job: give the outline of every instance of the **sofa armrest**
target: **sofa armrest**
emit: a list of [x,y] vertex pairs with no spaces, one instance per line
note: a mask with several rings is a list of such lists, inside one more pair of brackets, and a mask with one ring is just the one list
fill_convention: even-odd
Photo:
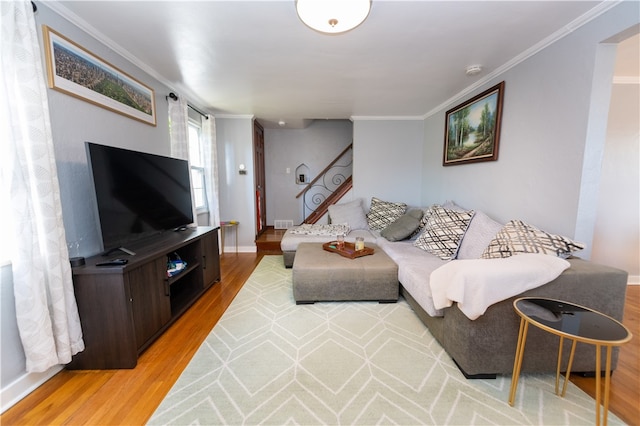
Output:
[[[513,308],[513,301],[520,297],[527,296],[544,297],[562,300],[594,309],[621,321],[623,316],[627,284],[627,272],[618,269],[597,264],[577,258],[570,258],[571,267],[566,270],[556,279],[544,285],[493,305],[479,318],[473,321],[469,319],[454,305],[444,311],[444,328],[443,345],[450,355],[467,374],[509,374],[512,370],[520,320]],[[522,372],[555,372],[558,338],[532,326],[529,333]],[[573,371],[593,371],[595,366],[595,352],[592,345],[579,344],[574,361]],[[617,351],[615,351],[613,369],[617,361]],[[568,341],[564,354],[568,355]]]

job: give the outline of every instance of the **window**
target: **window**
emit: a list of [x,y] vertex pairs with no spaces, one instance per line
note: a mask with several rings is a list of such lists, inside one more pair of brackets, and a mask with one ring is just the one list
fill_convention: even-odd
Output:
[[203,157],[203,147],[201,141],[201,127],[199,123],[189,120],[189,158],[191,169],[191,179],[195,205],[198,212],[206,211],[207,207],[205,185],[205,173]]

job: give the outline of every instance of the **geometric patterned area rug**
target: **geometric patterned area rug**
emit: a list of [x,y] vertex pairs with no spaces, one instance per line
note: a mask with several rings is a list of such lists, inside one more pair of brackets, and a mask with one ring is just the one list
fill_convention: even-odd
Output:
[[[284,268],[282,256],[265,256],[209,335],[149,421],[150,425],[331,425],[350,424],[373,425],[471,425],[482,424],[505,425],[582,425],[595,423],[595,401],[570,382],[565,399],[554,395],[554,375],[522,375],[519,382],[517,400],[514,408],[507,405],[511,376],[500,376],[493,380],[467,380],[403,299],[394,304],[380,304],[373,302],[345,302],[296,305],[292,297],[291,270]],[[609,424],[622,424],[619,418],[609,412]]]

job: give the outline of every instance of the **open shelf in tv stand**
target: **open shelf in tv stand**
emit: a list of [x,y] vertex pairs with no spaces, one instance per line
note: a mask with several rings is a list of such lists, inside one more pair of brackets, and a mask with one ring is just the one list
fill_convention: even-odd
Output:
[[[129,246],[137,255],[129,256],[118,253],[118,257],[128,259],[128,264],[121,266],[97,267],[96,263],[104,262],[105,256],[99,255],[87,259],[84,266],[73,268],[74,288],[83,331],[85,350],[74,356],[67,369],[108,369],[135,368],[139,354],[150,345],[211,286],[220,280],[218,228],[208,227],[198,227],[186,231],[165,233],[151,240]],[[179,273],[171,277],[167,276],[167,257],[176,253],[188,266]]]

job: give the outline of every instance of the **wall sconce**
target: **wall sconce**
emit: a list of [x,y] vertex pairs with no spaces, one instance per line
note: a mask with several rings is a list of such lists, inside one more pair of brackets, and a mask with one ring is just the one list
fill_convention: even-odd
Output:
[[240,164],[239,167],[239,174],[242,175],[246,175],[247,173],[246,167],[245,164]]

